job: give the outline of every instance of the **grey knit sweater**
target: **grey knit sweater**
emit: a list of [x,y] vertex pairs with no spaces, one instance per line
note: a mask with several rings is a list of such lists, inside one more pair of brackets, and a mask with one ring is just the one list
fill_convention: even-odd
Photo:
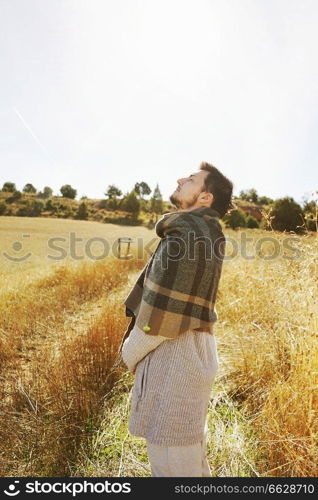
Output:
[[152,444],[171,446],[178,446],[195,444],[202,439],[207,411],[213,383],[219,364],[216,341],[213,332],[200,332],[189,330],[173,339],[162,336],[149,336],[135,325],[123,345],[122,352],[123,360],[130,370],[136,373],[131,395],[131,407],[128,428],[132,435],[143,437]]

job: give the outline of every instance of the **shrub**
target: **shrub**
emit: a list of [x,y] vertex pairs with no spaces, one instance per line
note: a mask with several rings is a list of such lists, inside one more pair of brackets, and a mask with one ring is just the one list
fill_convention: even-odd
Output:
[[48,210],[53,212],[56,211],[56,206],[53,204],[51,199],[48,199],[45,204],[45,210]]
[[311,215],[310,215],[306,217],[306,226],[309,231],[317,231],[318,222],[317,222],[316,218],[315,218]]
[[303,208],[304,218],[306,222],[306,226],[309,231],[317,231],[318,222],[317,218],[318,214],[318,208],[317,201],[312,200],[311,202],[307,200],[304,205]]
[[62,215],[63,218],[71,218],[75,216],[74,210],[70,207],[66,207],[66,209],[65,209],[63,214]]
[[16,211],[16,215],[19,216],[24,216],[35,217],[39,216],[44,209],[44,203],[41,201],[36,200],[31,202],[28,201]]
[[29,216],[34,217],[35,217],[39,216],[44,209],[44,202],[43,202],[39,200],[36,200],[32,202],[30,207]]
[[108,200],[104,199],[102,200],[100,200],[99,204],[98,202],[98,207],[103,209],[107,209],[108,207]]
[[299,204],[295,202],[293,198],[289,197],[278,199],[274,201],[272,208],[272,225],[273,229],[280,231],[291,231],[300,232],[302,231],[301,227],[303,223],[302,213],[302,209]]
[[269,223],[268,225],[268,221],[264,218],[263,217],[259,223],[259,228],[265,230],[269,230],[271,229]]
[[85,202],[83,202],[79,205],[77,213],[76,218],[82,220],[87,220],[88,216],[88,210],[87,206]]
[[133,190],[124,198],[123,203],[123,209],[133,214],[137,217],[140,211],[140,202],[134,190]]
[[110,210],[116,210],[123,202],[123,200],[119,199],[108,199],[110,200],[105,200],[106,202],[106,207]]
[[4,215],[7,209],[7,205],[4,201],[0,201],[0,215]]
[[246,217],[244,212],[240,209],[235,209],[225,216],[223,220],[224,220],[226,226],[235,229],[239,227],[246,227]]
[[19,207],[15,214],[15,215],[20,216],[28,216],[29,214],[30,208],[30,204],[28,203],[23,206]]
[[259,223],[257,219],[253,216],[252,215],[248,215],[246,219],[246,224],[247,228],[259,228]]
[[18,200],[21,199],[22,195],[23,194],[19,191],[17,190],[13,192],[12,197],[11,195],[8,199],[7,197],[7,203],[13,203]]

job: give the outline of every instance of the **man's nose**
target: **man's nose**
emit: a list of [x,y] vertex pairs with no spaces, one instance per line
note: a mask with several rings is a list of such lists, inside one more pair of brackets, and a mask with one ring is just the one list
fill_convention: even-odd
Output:
[[186,178],[182,178],[177,180],[178,185],[182,185],[184,183],[185,179]]

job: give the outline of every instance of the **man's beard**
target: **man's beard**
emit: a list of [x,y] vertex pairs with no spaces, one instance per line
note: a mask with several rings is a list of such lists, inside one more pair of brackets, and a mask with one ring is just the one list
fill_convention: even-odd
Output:
[[178,198],[173,194],[171,194],[169,198],[170,202],[178,208],[180,208],[180,200],[178,200]]
[[189,208],[194,205],[198,198],[199,194],[195,195],[190,199],[184,200],[185,199],[180,199],[173,193],[169,198],[170,202],[176,206],[178,208],[185,209]]

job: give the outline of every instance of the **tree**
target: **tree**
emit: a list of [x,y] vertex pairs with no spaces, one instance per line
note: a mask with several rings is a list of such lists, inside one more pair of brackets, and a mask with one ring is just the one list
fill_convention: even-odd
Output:
[[250,202],[257,203],[258,199],[258,195],[256,189],[252,188],[248,190],[242,190],[239,195],[239,197],[243,200],[249,201]]
[[123,206],[124,210],[125,210],[132,213],[135,217],[137,217],[140,211],[140,202],[137,197],[136,193],[133,189],[131,192],[127,194],[123,201]]
[[50,187],[46,186],[45,186],[43,190],[43,192],[39,192],[38,195],[41,199],[42,198],[46,199],[52,196],[53,192],[53,191]]
[[272,198],[265,196],[261,196],[260,198],[259,196],[258,202],[262,205],[268,205],[272,203],[273,203],[274,200]]
[[35,187],[30,183],[28,183],[24,186],[23,191],[25,193],[36,193],[37,191]]
[[60,189],[60,191],[63,197],[73,199],[77,198],[76,197],[77,193],[76,189],[72,188],[71,185],[67,184],[68,185],[63,185]]
[[157,184],[153,192],[153,195],[150,201],[151,205],[151,210],[157,215],[162,213],[163,209],[163,201],[161,192],[159,188],[159,185]]
[[6,182],[3,184],[2,191],[7,192],[12,192],[12,193],[16,191],[16,187],[15,183],[11,182]]
[[223,219],[227,227],[229,227],[233,229],[235,229],[239,227],[246,227],[246,217],[244,212],[240,209],[234,209],[236,210],[231,210],[231,212],[230,213],[225,215],[224,219]]
[[109,185],[106,192],[104,193],[107,198],[108,196],[108,199],[118,199],[116,198],[122,195],[122,191],[116,186],[114,185]]
[[259,228],[259,223],[257,219],[253,216],[252,215],[248,215],[246,219],[246,227],[251,228]]
[[238,199],[245,200],[246,200],[247,194],[246,195],[247,191],[245,190],[241,190],[239,194]]
[[81,220],[87,220],[88,216],[88,210],[87,205],[84,201],[79,205],[76,218],[80,219]]
[[271,216],[273,217],[272,222],[272,226],[274,230],[283,231],[291,231],[300,232],[301,228],[298,226],[302,226],[303,222],[302,214],[302,209],[299,204],[295,202],[293,198],[289,197],[279,199],[275,200],[272,207]]
[[145,195],[146,196],[150,194],[151,193],[151,189],[147,183],[146,182],[142,182],[140,183],[136,183],[134,189],[138,196],[140,196],[143,200]]
[[105,195],[108,199],[107,204],[107,208],[116,209],[118,206],[118,202],[117,197],[121,196],[122,192],[117,186],[113,185],[109,185],[106,192],[104,193]]
[[134,190],[138,196],[141,196],[141,183],[135,183]]

